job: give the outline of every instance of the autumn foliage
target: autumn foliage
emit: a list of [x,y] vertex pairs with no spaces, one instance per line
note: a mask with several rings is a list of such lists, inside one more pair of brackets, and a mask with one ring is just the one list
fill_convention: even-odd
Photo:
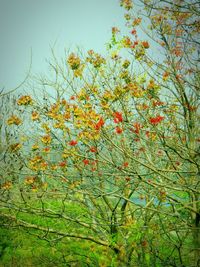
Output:
[[[200,247],[199,168],[200,135],[199,128],[199,44],[198,40],[199,30],[199,5],[194,1],[139,1],[123,0],[119,3],[125,10],[125,21],[128,31],[126,36],[116,27],[112,28],[111,39],[107,45],[108,52],[105,57],[90,49],[85,56],[79,51],[66,54],[63,62],[55,58],[51,65],[53,74],[39,81],[41,87],[40,96],[36,97],[33,93],[20,95],[16,101],[16,108],[5,116],[5,128],[8,133],[14,131],[16,138],[8,140],[3,151],[7,167],[1,178],[2,209],[7,219],[11,221],[11,225],[35,229],[38,236],[43,237],[49,241],[59,237],[80,240],[77,244],[82,250],[83,255],[87,255],[83,242],[90,242],[95,245],[89,249],[96,255],[100,246],[100,256],[95,264],[88,255],[88,266],[199,266],[199,251]],[[16,214],[18,210],[23,213],[57,219],[53,229],[23,219],[17,220]],[[75,252],[73,256],[79,264],[69,266],[87,266],[84,257],[78,258]],[[57,197],[57,210],[47,204]],[[11,167],[16,157],[20,167]],[[9,198],[9,210],[5,203],[5,197]],[[73,205],[75,212],[71,212],[68,205]],[[64,232],[61,226],[65,222],[67,227]]]

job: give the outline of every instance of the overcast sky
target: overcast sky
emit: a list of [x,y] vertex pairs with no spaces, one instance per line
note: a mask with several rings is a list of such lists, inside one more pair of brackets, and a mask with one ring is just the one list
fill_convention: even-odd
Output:
[[124,18],[123,20],[124,11],[119,5],[119,0],[0,0],[0,89],[5,87],[6,91],[16,87],[25,77],[30,61],[30,52],[32,47],[33,58],[32,72],[45,72],[47,65],[45,59],[50,58],[50,48],[57,40],[56,49],[58,56],[63,54],[64,48],[72,47],[77,45],[86,50],[93,49],[99,52],[105,52],[105,43],[110,39],[112,26],[124,27]]

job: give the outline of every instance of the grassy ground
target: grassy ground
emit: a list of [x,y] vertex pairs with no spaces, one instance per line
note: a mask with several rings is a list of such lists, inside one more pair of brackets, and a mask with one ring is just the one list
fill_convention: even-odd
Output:
[[[47,235],[43,232],[22,228],[12,228],[8,223],[7,228],[0,227],[0,267],[32,267],[52,267],[56,266],[61,267],[68,266],[83,267],[87,266],[94,267],[116,267],[112,260],[113,255],[110,249],[106,247],[105,248],[85,240],[65,238],[61,239],[56,235]],[[184,231],[179,232],[179,237],[176,233],[176,218],[171,216],[171,221],[164,215],[156,219],[152,219],[152,222],[149,228],[145,228],[143,232],[141,227],[144,223],[140,213],[135,212],[136,220],[130,224],[123,225],[121,229],[124,234],[128,230],[128,237],[122,237],[123,244],[127,243],[134,247],[133,257],[135,257],[134,262],[143,260],[138,258],[141,252],[147,258],[143,258],[147,264],[145,267],[167,267],[171,266],[180,267],[189,267],[191,256],[187,253],[192,246],[191,236]],[[22,200],[15,190],[14,194],[9,196],[8,208],[1,209],[3,213],[15,216],[19,219],[31,224],[33,224],[48,228],[52,228],[65,233],[73,233],[85,235],[94,235],[89,229],[82,227],[76,223],[64,219],[58,216],[52,218],[47,216],[48,214],[44,211],[51,210],[56,214],[62,214],[64,207],[64,215],[73,218],[77,218],[86,223],[92,222],[88,214],[88,210],[84,206],[77,202],[63,201],[63,195],[54,195],[41,198],[39,193],[28,195],[24,194],[26,202],[22,204]],[[189,265],[180,265],[179,254],[178,256],[179,244],[182,255],[182,260]],[[141,263],[130,267],[144,267]],[[20,202],[22,209],[15,210],[15,205],[20,207]],[[34,214],[34,210],[42,213],[40,214]],[[168,211],[169,207],[167,205],[163,207]],[[145,245],[144,238],[146,239],[148,245]],[[164,230],[165,226],[167,231],[166,235]],[[0,220],[0,225],[4,224]],[[155,249],[151,253],[151,248]],[[157,262],[153,266],[152,262]],[[155,252],[158,256],[156,259]]]

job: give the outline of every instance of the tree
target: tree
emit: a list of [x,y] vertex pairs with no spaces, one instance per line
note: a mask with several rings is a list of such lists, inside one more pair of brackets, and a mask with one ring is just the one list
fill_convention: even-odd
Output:
[[[125,15],[126,23],[130,32],[124,37],[116,27],[112,27],[112,37],[108,45],[108,54],[106,58],[91,50],[85,55],[79,51],[65,54],[64,60],[59,61],[52,50],[51,72],[49,77],[43,77],[39,80],[41,96],[37,97],[28,94],[20,96],[17,101],[20,113],[11,115],[7,120],[7,124],[23,133],[23,140],[18,142],[15,149],[10,152],[24,161],[23,167],[15,174],[15,179],[11,181],[13,174],[5,175],[6,180],[2,185],[2,219],[10,222],[10,226],[30,229],[30,233],[53,243],[63,240],[80,240],[77,246],[80,250],[70,250],[73,256],[64,256],[67,261],[76,260],[78,264],[93,266],[199,266],[199,223],[200,219],[199,200],[199,75],[199,24],[198,20],[199,6],[195,1],[176,1],[172,3],[167,1],[139,1],[134,4],[129,0],[122,0],[121,5],[128,11]],[[88,246],[94,244],[88,254]],[[135,11],[140,17],[133,15]],[[142,34],[143,29],[146,35]]]

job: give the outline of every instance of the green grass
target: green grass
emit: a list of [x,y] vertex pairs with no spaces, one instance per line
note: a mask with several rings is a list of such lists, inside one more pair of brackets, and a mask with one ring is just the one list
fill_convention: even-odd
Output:
[[[92,244],[85,240],[64,238],[57,241],[56,240],[59,236],[53,234],[45,236],[44,232],[36,230],[19,228],[15,229],[9,228],[0,228],[0,267],[14,267],[31,266],[38,267],[42,266],[47,267],[56,266],[60,267],[65,266],[95,266],[93,267],[99,266],[100,261],[106,261],[103,257],[103,248]],[[42,227],[51,228],[61,232],[91,235],[89,229],[85,229],[77,224],[75,223],[67,223],[66,220],[59,218],[50,218],[41,213],[41,215],[28,213],[22,211],[17,211],[11,208],[9,209],[4,208],[0,210],[5,214],[16,215],[18,220],[22,220],[28,223],[34,224]],[[56,199],[44,198],[42,203],[40,199],[33,195],[33,196],[27,203],[26,209],[32,208],[41,210],[42,206],[44,209],[50,209],[54,212],[60,214],[63,207],[63,202],[58,198]],[[66,202],[65,205],[65,214],[73,218],[85,216],[86,212],[84,208],[77,204]],[[84,222],[92,221],[90,219],[84,217]],[[40,239],[42,236],[51,242]],[[20,200],[16,196],[16,201]]]
[[[56,266],[61,267],[72,266],[83,267],[87,266],[94,267],[119,267],[113,259],[113,253],[110,248],[100,246],[87,240],[71,239],[66,237],[62,239],[57,234],[47,234],[39,230],[20,228],[14,229],[8,225],[8,228],[0,228],[0,267],[16,267],[31,266],[38,267],[42,266],[47,267]],[[139,211],[135,213],[135,221],[131,224],[123,225],[120,229],[119,233],[115,240],[108,232],[107,237],[111,242],[124,244],[128,247],[134,246],[133,260],[134,264],[133,267],[143,267],[143,261],[146,263],[145,267],[168,267],[173,265],[168,265],[169,260],[176,262],[176,267],[180,267],[177,250],[172,253],[173,248],[180,243],[174,228],[177,218],[173,217],[170,222],[166,216],[156,217],[151,221],[148,228],[144,228],[144,222]],[[40,197],[40,192],[24,196],[27,200],[25,205],[20,197],[15,190],[10,201],[10,208],[2,208],[1,211],[5,214],[16,216],[18,220],[22,220],[29,223],[43,227],[49,228],[66,233],[72,233],[92,236],[96,239],[95,233],[89,229],[81,226],[75,222],[70,222],[58,216],[53,218],[46,216],[45,210],[49,209],[58,214],[61,214],[64,207],[64,215],[75,219],[77,218],[86,223],[93,222],[88,213],[88,209],[80,203],[68,200],[63,202],[63,198],[53,195]],[[186,235],[182,241],[184,246],[182,249],[183,259],[186,265],[190,265],[189,251],[191,247],[191,235]],[[145,239],[149,245],[144,249],[141,245],[141,241]],[[171,228],[174,230],[168,231],[168,238],[162,228],[166,226],[166,230]],[[14,209],[14,205],[23,207],[18,210]],[[185,232],[181,232],[180,237],[183,238]],[[40,212],[40,214],[34,214],[34,210]],[[160,259],[154,257],[157,252]],[[164,207],[168,211],[170,207]],[[128,238],[124,237],[128,232]],[[143,256],[138,260],[140,254]],[[154,251],[149,250],[150,246]],[[27,209],[26,212],[22,209]],[[42,240],[42,237],[47,240]]]

